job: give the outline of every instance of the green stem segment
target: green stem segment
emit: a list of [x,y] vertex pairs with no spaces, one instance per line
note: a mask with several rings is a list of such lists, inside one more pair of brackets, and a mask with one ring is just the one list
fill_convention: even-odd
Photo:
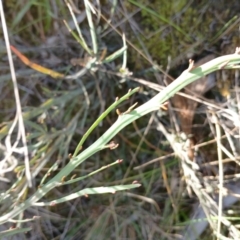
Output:
[[94,143],[78,155],[72,158],[70,162],[53,178],[42,187],[38,189],[36,193],[26,201],[20,204],[10,212],[1,217],[0,218],[0,224],[3,223],[16,216],[35,203],[40,199],[52,189],[60,185],[62,178],[68,176],[74,169],[88,158],[94,154],[102,149],[111,141],[113,137],[125,127],[134,121],[149,113],[153,111],[158,110],[161,105],[180,90],[185,87],[189,84],[198,79],[206,75],[219,69],[223,66],[226,68],[230,68],[234,65],[240,63],[240,55],[236,54],[232,54],[217,58],[199,67],[189,71],[187,70],[183,72],[183,74],[163,90],[150,100],[144,104],[127,114],[120,115],[114,124]]

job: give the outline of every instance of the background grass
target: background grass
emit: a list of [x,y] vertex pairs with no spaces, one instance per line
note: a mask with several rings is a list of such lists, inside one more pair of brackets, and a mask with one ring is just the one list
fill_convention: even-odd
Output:
[[[162,87],[168,82],[163,72],[167,73],[174,78],[185,70],[190,57],[197,60],[210,54],[219,55],[233,53],[240,40],[238,27],[240,4],[222,0],[216,5],[215,1],[171,1],[160,5],[158,1],[134,1],[109,1],[93,2],[98,11],[93,20],[97,32],[98,56],[102,56],[104,51],[109,55],[122,47],[122,32],[126,33],[128,69],[133,75],[119,76],[119,71],[122,67],[121,57],[111,62],[99,66],[93,71],[88,71],[80,78],[73,80],[61,79],[57,80],[39,73],[27,67],[18,58],[14,59],[24,117],[31,164],[31,170],[35,172],[33,189],[24,188],[23,168],[24,164],[22,155],[18,153],[13,154],[7,166],[13,166],[16,159],[18,165],[13,171],[2,174],[1,192],[12,189],[11,193],[1,208],[1,215],[5,212],[8,206],[23,201],[35,191],[45,174],[53,164],[58,163],[58,170],[69,161],[69,154],[73,153],[81,137],[102,112],[119,97],[125,94],[129,88],[135,88],[141,84],[140,80],[145,80],[142,91],[132,97],[118,109],[123,112],[136,101],[141,105],[156,94],[152,84]],[[180,239],[187,227],[195,222],[191,217],[194,211],[194,206],[199,203],[199,198],[192,193],[186,185],[180,161],[174,154],[171,146],[163,133],[159,129],[159,124],[163,125],[168,132],[181,139],[182,126],[177,113],[185,108],[174,108],[170,105],[167,111],[163,110],[144,117],[126,128],[113,139],[120,145],[114,150],[105,149],[86,161],[73,173],[82,176],[114,162],[118,159],[124,159],[122,163],[109,168],[86,180],[54,189],[51,193],[45,196],[43,200],[47,202],[87,187],[97,187],[118,184],[127,184],[136,180],[143,185],[139,188],[131,191],[102,195],[93,195],[76,199],[56,206],[31,208],[24,212],[23,220],[36,215],[41,218],[23,225],[34,228],[29,233],[16,235],[18,239],[60,239]],[[88,59],[89,55],[70,34],[62,21],[66,20],[72,29],[76,30],[66,6],[62,1],[25,1],[6,1],[4,7],[11,44],[18,49],[34,62],[64,74],[73,74],[82,69]],[[238,131],[226,115],[223,109],[237,109],[238,97],[238,79],[234,71],[219,72],[216,80],[224,84],[218,84],[205,95],[196,96],[204,102],[194,109],[195,117],[190,130],[197,144],[205,143],[205,147],[201,148],[197,162],[201,168],[196,174],[214,199],[214,186],[218,185],[217,146],[216,141],[208,144],[215,136],[214,126],[209,115],[208,103],[216,104],[220,110],[216,112],[225,138],[222,143],[235,157],[235,162],[228,162],[229,155],[223,155],[225,183],[238,181]],[[1,73],[0,80],[1,96],[0,127],[1,147],[0,154],[4,157],[6,152],[5,139],[15,112],[15,104],[9,68],[3,41],[1,43]],[[72,5],[81,27],[82,35],[92,50],[91,35],[85,13],[84,4],[79,1],[72,1]],[[117,114],[113,112],[100,125],[86,141],[85,146],[89,146],[105,132],[117,118]],[[234,226],[238,227],[238,204],[228,207],[225,212]],[[200,238],[205,239],[214,238],[210,227]],[[138,167],[161,156],[163,158],[143,168]],[[3,230],[19,224],[12,223],[1,226]],[[79,64],[75,67],[71,63],[73,59],[78,59]],[[227,237],[229,231],[223,228],[222,234]],[[13,132],[12,141],[16,140],[16,132]]]

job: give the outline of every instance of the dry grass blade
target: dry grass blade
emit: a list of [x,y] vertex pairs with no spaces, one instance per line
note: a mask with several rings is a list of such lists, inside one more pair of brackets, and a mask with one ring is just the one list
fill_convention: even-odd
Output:
[[[24,159],[26,170],[25,172],[29,187],[32,187],[32,180],[29,163],[28,150],[26,136],[24,123],[22,114],[22,110],[19,93],[17,82],[17,81],[14,68],[13,61],[10,49],[10,45],[5,17],[2,2],[1,0],[0,5],[0,12],[3,30],[4,37],[7,51],[12,79],[16,104],[16,113],[14,121],[10,129],[9,130],[8,135],[5,141],[8,153],[4,160],[2,160],[2,164],[11,156],[14,148],[19,144],[19,140],[21,139],[24,149],[23,153],[24,155]],[[17,123],[18,123],[18,135],[16,140],[14,144],[12,146],[11,139],[11,135]],[[4,170],[1,169],[1,174],[4,174]]]
[[13,46],[11,45],[10,47],[13,52],[20,58],[22,62],[31,68],[35,70],[44,74],[49,75],[54,78],[63,78],[64,76],[64,75],[47,68],[41,66],[37,64],[32,62],[25,56],[20,52]]

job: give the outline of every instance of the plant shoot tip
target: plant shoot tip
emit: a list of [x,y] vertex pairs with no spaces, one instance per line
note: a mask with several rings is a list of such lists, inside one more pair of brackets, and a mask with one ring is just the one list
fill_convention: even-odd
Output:
[[56,205],[56,201],[52,201],[50,204],[50,206],[55,206]]
[[119,109],[116,109],[116,112],[118,116],[122,115],[122,114]]
[[76,174],[74,174],[71,178],[72,181],[76,176]]
[[236,51],[235,52],[236,54],[240,54],[240,47],[236,47]]

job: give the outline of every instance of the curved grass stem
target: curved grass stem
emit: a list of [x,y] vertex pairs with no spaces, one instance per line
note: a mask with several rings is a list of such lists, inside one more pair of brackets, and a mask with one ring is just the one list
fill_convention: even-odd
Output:
[[185,71],[174,81],[163,90],[154,97],[144,104],[133,110],[125,114],[120,115],[114,124],[96,141],[90,146],[78,155],[72,158],[70,162],[55,176],[33,194],[29,199],[15,207],[12,211],[0,217],[0,224],[5,222],[21,213],[26,209],[31,206],[35,204],[46,194],[52,189],[61,184],[61,179],[67,177],[73,170],[87,159],[97,152],[103,149],[105,145],[109,143],[115,135],[128,125],[134,121],[151,112],[159,109],[162,104],[179,91],[186,86],[191,83],[206,75],[219,69],[220,65],[227,63],[225,67],[226,68],[240,63],[239,49],[237,49],[237,53],[220,57],[213,60],[197,68],[193,69],[189,69]]

